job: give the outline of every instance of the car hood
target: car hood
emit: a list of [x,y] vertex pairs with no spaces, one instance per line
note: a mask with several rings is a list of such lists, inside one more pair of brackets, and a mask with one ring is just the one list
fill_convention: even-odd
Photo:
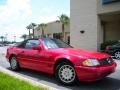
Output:
[[65,55],[69,55],[76,56],[82,58],[94,58],[98,59],[105,58],[109,57],[109,55],[104,53],[98,52],[87,50],[82,49],[70,48],[61,48],[57,49],[53,49],[51,50],[57,53],[60,53]]

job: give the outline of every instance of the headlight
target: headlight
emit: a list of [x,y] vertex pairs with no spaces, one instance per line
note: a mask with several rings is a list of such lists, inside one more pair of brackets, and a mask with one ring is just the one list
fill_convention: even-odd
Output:
[[96,66],[100,65],[99,61],[96,59],[88,59],[84,61],[83,61],[82,65],[83,63],[83,66]]

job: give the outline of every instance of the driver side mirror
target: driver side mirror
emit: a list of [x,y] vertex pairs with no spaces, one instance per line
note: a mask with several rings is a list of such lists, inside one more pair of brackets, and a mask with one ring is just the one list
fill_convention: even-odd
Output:
[[36,45],[31,48],[34,50],[38,50],[39,52],[42,48],[38,45]]

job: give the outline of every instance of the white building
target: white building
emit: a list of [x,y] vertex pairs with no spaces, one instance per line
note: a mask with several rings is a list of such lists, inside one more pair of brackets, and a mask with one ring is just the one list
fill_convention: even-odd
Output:
[[71,45],[75,47],[88,49],[91,50],[99,50],[100,48],[101,43],[106,42],[104,41],[115,40],[120,40],[120,0],[71,0],[71,10],[70,8],[71,13],[71,17],[70,34],[70,39]]
[[[60,38],[62,34],[62,24],[60,22],[56,21],[48,23],[47,22],[47,26],[44,31],[45,36],[50,37],[52,37],[60,39]],[[64,40],[67,42],[69,42],[70,32],[70,26],[69,25],[65,25],[65,35]],[[36,37],[40,37],[42,33],[42,30],[38,28],[36,28],[35,31],[35,35]]]

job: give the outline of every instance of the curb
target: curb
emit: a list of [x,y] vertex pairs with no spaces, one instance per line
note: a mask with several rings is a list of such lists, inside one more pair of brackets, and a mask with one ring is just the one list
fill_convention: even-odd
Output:
[[32,85],[45,87],[46,88],[49,90],[59,90],[59,89],[46,85],[38,82],[24,77],[17,74],[16,73],[6,69],[0,66],[0,72],[2,72],[11,76],[12,76],[21,80],[23,80],[27,82]]

